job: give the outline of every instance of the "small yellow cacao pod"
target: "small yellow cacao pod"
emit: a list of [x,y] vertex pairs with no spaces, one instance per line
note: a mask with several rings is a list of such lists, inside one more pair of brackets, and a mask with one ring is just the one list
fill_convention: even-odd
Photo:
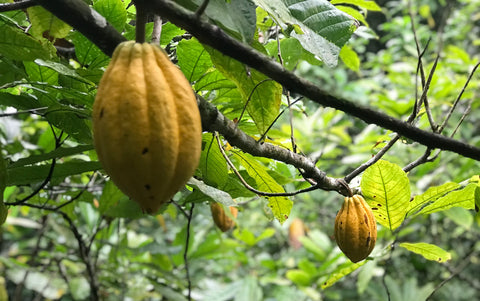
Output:
[[335,221],[334,234],[337,244],[344,254],[353,262],[358,262],[366,258],[370,254],[374,247],[376,242],[377,234],[376,220],[371,209],[362,196],[358,195],[355,195],[351,197],[345,197],[345,200],[341,208],[336,217]]
[[154,213],[178,191],[182,188],[197,168],[201,152],[202,130],[200,116],[195,96],[188,81],[183,74],[169,59],[163,50],[152,44],[128,41],[119,44],[113,54],[112,59],[100,82],[93,108],[93,127],[94,141],[99,160],[106,172],[121,191],[138,203],[144,212]]
[[289,243],[292,248],[297,249],[301,248],[302,244],[299,239],[304,236],[305,236],[305,229],[306,229],[305,225],[301,219],[297,218],[293,219],[289,227]]
[[[219,203],[211,202],[210,205],[211,212],[215,225],[223,232],[225,232],[233,228],[235,224],[235,221],[228,216],[225,212],[222,205],[218,204]],[[232,216],[236,218],[238,214],[238,210],[237,207],[231,206],[229,207],[228,207]]]

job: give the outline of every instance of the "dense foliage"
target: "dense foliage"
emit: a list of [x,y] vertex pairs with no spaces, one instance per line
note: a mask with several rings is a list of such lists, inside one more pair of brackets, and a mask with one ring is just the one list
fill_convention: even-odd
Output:
[[[198,96],[235,122],[224,125],[234,139],[229,141],[222,130],[203,131],[202,157],[194,178],[157,214],[147,215],[117,188],[102,169],[93,146],[91,115],[98,82],[110,60],[98,41],[92,41],[67,24],[71,16],[60,16],[63,22],[41,6],[28,5],[22,9],[7,9],[14,1],[0,1],[0,56],[0,193],[0,222],[9,214],[1,227],[0,300],[237,300],[472,300],[480,297],[479,266],[479,162],[456,153],[427,148],[421,142],[402,137],[384,127],[370,124],[341,111],[323,106],[302,96],[302,91],[290,92],[261,72],[221,53],[169,20],[168,16],[150,17],[146,27],[147,40],[159,43],[189,80]],[[375,1],[353,0],[316,1],[276,0],[210,1],[200,20],[214,24],[236,40],[245,43],[337,98],[369,107],[400,120],[409,120],[413,126],[479,147],[480,82],[475,71],[479,60],[480,2],[465,0]],[[368,259],[354,264],[337,248],[333,235],[335,217],[342,204],[344,189],[329,191],[313,186],[319,179],[306,176],[298,158],[306,158],[334,184],[343,178],[353,192],[362,192],[377,218],[378,234],[375,248]],[[127,39],[135,40],[136,8],[128,0],[77,0],[87,3]],[[227,217],[235,220],[235,228],[224,233],[214,225],[210,206],[212,202],[239,208],[237,217],[225,210]],[[194,13],[204,0],[174,1]],[[272,146],[272,156],[257,156],[263,146]],[[259,141],[250,148],[246,136]],[[286,158],[281,151],[299,155]]]

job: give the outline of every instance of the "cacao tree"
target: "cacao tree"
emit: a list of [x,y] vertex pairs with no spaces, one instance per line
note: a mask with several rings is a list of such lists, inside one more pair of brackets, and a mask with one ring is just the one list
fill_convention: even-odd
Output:
[[480,4],[463,1],[437,1],[293,0],[178,0],[87,0],[0,0],[0,177],[2,237],[0,300],[129,300],[343,300],[476,299],[480,285],[475,276],[480,249],[478,229],[480,136],[478,129],[478,19]]

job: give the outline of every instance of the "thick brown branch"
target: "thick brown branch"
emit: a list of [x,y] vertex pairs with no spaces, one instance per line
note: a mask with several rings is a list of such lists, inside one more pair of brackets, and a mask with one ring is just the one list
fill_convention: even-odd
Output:
[[258,70],[281,84],[289,90],[305,96],[325,107],[331,107],[356,117],[370,124],[375,124],[392,131],[426,146],[455,152],[466,157],[480,160],[480,148],[437,134],[425,131],[380,112],[358,105],[353,102],[335,96],[315,85],[295,75],[267,56],[260,53],[249,46],[231,37],[218,27],[201,20],[193,13],[187,11],[178,5],[168,0],[152,0],[150,4],[155,12],[169,19],[173,23],[185,29],[203,43],[208,45],[233,58]]
[[0,12],[12,11],[15,10],[24,9],[37,5],[34,0],[22,0],[24,1],[20,1],[11,3],[0,3]]
[[[370,124],[375,124],[390,130],[430,148],[436,148],[455,152],[466,157],[480,160],[480,148],[447,137],[422,130],[378,111],[358,105],[353,102],[337,97],[292,73],[270,58],[260,53],[249,46],[238,41],[229,36],[218,27],[201,20],[194,13],[187,11],[175,3],[165,0],[152,0],[149,4],[154,12],[168,19],[173,23],[186,29],[203,43],[208,45],[231,57],[256,69],[278,82],[291,91],[299,93],[324,106],[334,108],[356,117]],[[40,4],[81,32],[97,45],[107,54],[111,54],[118,43],[123,41],[123,37],[110,26],[96,13],[80,0],[35,0]],[[270,145],[255,144],[250,143],[249,148],[244,150],[256,155],[262,156],[266,153],[271,153]],[[229,141],[240,141],[240,130],[225,127],[224,132],[229,134]],[[279,155],[287,164],[295,160],[289,151],[287,155]]]

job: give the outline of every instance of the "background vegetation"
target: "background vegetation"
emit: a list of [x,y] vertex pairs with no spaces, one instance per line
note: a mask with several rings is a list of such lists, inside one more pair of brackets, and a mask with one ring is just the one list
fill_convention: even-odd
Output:
[[[4,190],[0,213],[9,215],[1,227],[0,300],[262,300],[470,300],[480,298],[478,273],[480,257],[478,204],[479,162],[457,153],[430,148],[409,139],[303,97],[301,91],[288,91],[265,75],[224,55],[169,21],[169,16],[151,17],[147,27],[147,37],[159,41],[193,84],[194,90],[229,119],[237,121],[239,130],[258,140],[304,155],[332,180],[345,178],[352,188],[367,195],[380,186],[387,204],[405,204],[385,222],[379,220],[378,244],[368,260],[353,265],[336,246],[333,236],[333,222],[343,199],[341,188],[294,193],[312,186],[295,166],[267,156],[252,156],[253,150],[230,145],[220,129],[204,131],[205,150],[195,179],[155,216],[145,215],[117,189],[100,168],[92,143],[90,114],[98,82],[109,61],[107,47],[94,42],[32,1],[23,1],[24,7],[12,9],[12,1],[0,1],[0,56],[0,190]],[[340,99],[346,99],[404,121],[413,116],[412,125],[480,147],[479,80],[475,72],[479,58],[480,2],[464,0],[331,1],[333,21],[343,26],[327,27],[328,19],[311,24],[309,20],[331,9],[327,1],[310,1],[322,5],[318,12],[301,5],[297,11],[290,7],[299,1],[210,1],[201,20],[217,25],[231,36],[282,63],[284,67]],[[108,20],[126,39],[135,39],[135,6],[120,0],[83,1]],[[213,201],[240,207],[234,230],[223,233],[214,226],[208,204]],[[291,192],[291,196],[270,197],[247,190],[225,160],[218,141],[244,180],[254,189],[271,193]],[[289,227],[296,218],[302,220],[305,236],[289,236]],[[194,12],[203,1],[175,1]],[[365,163],[380,160],[365,172]],[[289,5],[290,11],[274,10]],[[161,24],[161,35],[154,34]]]

